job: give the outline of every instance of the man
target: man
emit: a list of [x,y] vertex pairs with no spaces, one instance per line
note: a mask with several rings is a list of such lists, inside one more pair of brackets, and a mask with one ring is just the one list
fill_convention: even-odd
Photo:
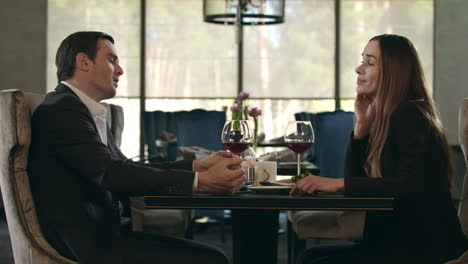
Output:
[[106,110],[97,102],[113,97],[116,93],[119,77],[123,74],[112,37],[102,32],[77,32],[64,39],[57,52],[56,62],[59,84],[54,92],[49,93],[32,117],[32,142],[30,150],[28,168],[32,190],[42,230],[49,243],[61,254],[82,263],[227,263],[226,257],[219,250],[191,241],[177,238],[120,231],[120,212],[117,197],[158,193],[181,194],[193,192],[230,193],[238,190],[244,186],[243,172],[240,167],[241,159],[226,152],[219,152],[201,160],[177,162],[158,166],[139,164],[129,161],[115,145],[112,135],[105,122]]

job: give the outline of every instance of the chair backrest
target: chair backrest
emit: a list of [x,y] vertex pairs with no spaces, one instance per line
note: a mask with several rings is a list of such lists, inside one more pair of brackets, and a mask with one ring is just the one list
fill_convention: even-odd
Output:
[[350,134],[353,129],[353,125],[354,113],[337,110],[332,112],[323,112],[314,114],[310,113],[300,113],[296,114],[296,118],[304,118],[312,123],[314,129],[315,139],[313,154],[315,155],[315,162],[320,169],[320,174],[323,176],[335,178],[344,178],[344,166],[346,149],[349,141]]
[[31,194],[28,175],[26,170],[31,136],[31,129],[30,122],[31,114],[44,97],[43,95],[33,94],[25,94],[18,90],[6,90],[0,92],[0,118],[1,122],[0,137],[0,185],[4,202],[7,220],[13,251],[15,263],[27,263],[36,264],[77,263],[65,258],[56,252],[43,237],[37,217],[33,199]]
[[177,141],[178,147],[196,146],[215,151],[224,149],[221,140],[221,133],[226,120],[226,115],[224,111],[208,111],[200,109],[196,109],[191,111],[181,111],[175,113],[175,117]]
[[[317,138],[316,131],[316,114],[314,113],[305,112],[295,113],[295,120],[298,121],[310,121],[313,127],[314,131],[315,138]],[[307,159],[314,162],[316,161],[315,144],[307,151]]]
[[[460,107],[459,116],[459,142],[463,152],[464,153],[465,165],[468,166],[468,98],[465,98]],[[463,182],[462,192],[460,196],[459,213],[458,211],[460,222],[466,237],[468,238],[468,171],[466,171]]]
[[124,115],[122,106],[113,104],[101,103],[102,104],[107,107],[107,116],[106,120],[109,127],[114,138],[116,145],[116,146],[121,147],[123,128],[124,130]]

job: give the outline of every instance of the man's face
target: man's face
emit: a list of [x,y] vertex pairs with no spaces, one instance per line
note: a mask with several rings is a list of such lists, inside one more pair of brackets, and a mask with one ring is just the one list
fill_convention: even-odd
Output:
[[366,95],[371,97],[375,97],[379,85],[380,77],[381,60],[380,57],[380,47],[378,41],[370,41],[364,49],[362,56],[362,61],[360,65],[356,68],[356,73],[358,74],[357,81],[357,93]]
[[114,46],[109,40],[105,39],[98,40],[97,48],[97,52],[93,62],[91,62],[90,75],[91,73],[90,83],[100,100],[112,98],[116,94],[116,90],[118,85],[119,78],[123,73],[123,69],[119,64],[119,60]]

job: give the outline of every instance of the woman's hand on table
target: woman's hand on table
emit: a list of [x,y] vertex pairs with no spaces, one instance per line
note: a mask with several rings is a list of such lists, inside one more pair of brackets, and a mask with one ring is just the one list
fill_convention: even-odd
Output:
[[322,177],[314,175],[309,175],[296,183],[295,187],[290,191],[290,195],[297,193],[301,195],[313,195],[318,191],[330,193],[343,192],[344,190],[344,179],[338,179]]
[[226,156],[222,152],[218,152],[207,157],[205,162],[206,169],[199,171],[198,177],[197,190],[198,192],[215,193],[232,193],[241,189],[245,183],[244,171],[241,166],[242,159],[235,155],[230,157]]

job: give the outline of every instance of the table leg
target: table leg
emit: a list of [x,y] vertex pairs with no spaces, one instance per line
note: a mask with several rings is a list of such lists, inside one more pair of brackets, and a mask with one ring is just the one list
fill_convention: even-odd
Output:
[[269,264],[277,264],[277,240],[278,242],[279,212],[276,210],[232,210],[233,232],[233,264],[256,264],[260,263]]

